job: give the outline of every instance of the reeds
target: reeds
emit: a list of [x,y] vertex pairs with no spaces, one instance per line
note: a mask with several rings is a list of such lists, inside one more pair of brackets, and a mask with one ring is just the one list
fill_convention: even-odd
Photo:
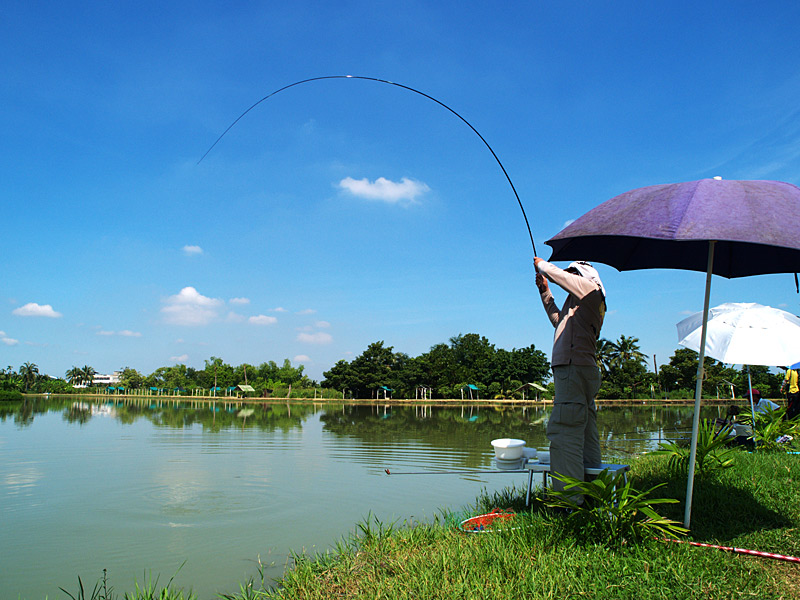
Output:
[[144,575],[144,581],[141,587],[138,581],[134,582],[134,590],[131,594],[126,592],[123,596],[115,596],[109,581],[107,570],[103,568],[103,574],[94,587],[91,593],[87,597],[81,576],[78,577],[78,589],[75,596],[62,587],[58,588],[72,600],[114,600],[114,598],[120,598],[124,600],[197,600],[197,596],[190,591],[186,592],[181,589],[176,589],[172,587],[173,580],[185,563],[183,563],[164,587],[158,587],[159,576],[153,579],[152,573]]

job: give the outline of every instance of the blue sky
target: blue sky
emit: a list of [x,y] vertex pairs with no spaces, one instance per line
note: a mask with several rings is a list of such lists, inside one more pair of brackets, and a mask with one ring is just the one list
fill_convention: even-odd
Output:
[[[452,107],[481,132],[502,161],[523,201],[540,256],[550,257],[545,242],[571,220],[611,197],[637,187],[705,178],[800,180],[800,49],[796,34],[800,5],[788,2],[294,2],[52,3],[11,1],[0,20],[0,110],[3,226],[0,238],[0,364],[16,367],[29,360],[53,376],[85,363],[104,373],[129,365],[147,374],[162,365],[184,363],[198,368],[212,355],[234,364],[290,359],[316,380],[339,359],[351,359],[377,339],[415,356],[459,333],[477,332],[507,350],[534,344],[549,354],[553,333],[535,290],[531,243],[515,197],[495,160],[477,136],[443,107],[404,89],[364,80],[319,80],[277,94],[244,117],[198,166],[197,161],[226,127],[251,104],[280,87],[311,77],[349,74],[390,80],[418,89]],[[637,336],[644,352],[664,364],[677,346],[675,323],[703,307],[703,274],[663,270],[620,273],[598,264],[610,299],[603,337]],[[759,302],[797,313],[799,300],[791,274],[713,281],[711,306],[725,302]]]

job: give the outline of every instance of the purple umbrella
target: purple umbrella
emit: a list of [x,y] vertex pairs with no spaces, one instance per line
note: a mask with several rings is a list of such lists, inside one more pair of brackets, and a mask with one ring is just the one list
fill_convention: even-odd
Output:
[[655,268],[672,268],[707,272],[694,413],[684,525],[688,528],[690,522],[708,312],[712,273],[728,278],[772,273],[797,272],[800,267],[800,219],[800,188],[788,183],[773,181],[737,181],[716,178],[682,183],[651,186],[633,190],[612,198],[588,212],[545,243],[553,248],[552,261],[590,260],[610,265],[620,271]]
[[792,184],[775,181],[744,181],[705,179],[690,182],[642,187],[617,196],[594,208],[546,242],[553,248],[553,260],[593,260],[607,264],[621,271],[654,268],[673,268],[706,272],[709,241],[715,241],[713,273],[728,278],[770,273],[797,272],[800,253],[800,228],[795,225],[800,208],[800,189]]

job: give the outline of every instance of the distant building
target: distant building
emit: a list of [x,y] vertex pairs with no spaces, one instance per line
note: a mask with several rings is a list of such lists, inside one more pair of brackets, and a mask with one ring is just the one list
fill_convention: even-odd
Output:
[[117,371],[112,374],[95,374],[92,381],[93,386],[111,385],[115,385],[121,383],[121,377],[122,373],[119,371]]

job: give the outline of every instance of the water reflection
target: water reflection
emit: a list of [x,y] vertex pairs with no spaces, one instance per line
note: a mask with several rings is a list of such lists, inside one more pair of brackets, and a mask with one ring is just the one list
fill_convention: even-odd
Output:
[[[340,410],[324,409],[321,417],[326,429],[337,434],[358,439],[364,446],[385,449],[410,443],[419,447],[459,449],[460,466],[471,468],[488,465],[492,455],[487,453],[487,440],[499,437],[512,437],[526,440],[528,447],[546,448],[548,444],[545,434],[545,427],[551,411],[550,407],[504,407],[482,406],[459,407],[427,406],[345,406]],[[694,409],[690,406],[639,406],[602,407],[598,413],[598,429],[607,460],[638,454],[655,448],[661,440],[686,438]],[[445,464],[429,463],[430,468],[453,467],[452,457],[440,456]],[[710,413],[718,409],[712,407],[704,410]]]
[[207,431],[219,431],[231,428],[254,428],[266,431],[280,430],[284,432],[302,427],[303,420],[321,409],[321,404],[292,404],[184,401],[178,400],[134,399],[95,402],[67,397],[40,398],[18,402],[0,403],[0,422],[12,419],[18,426],[29,426],[37,416],[52,412],[60,412],[67,423],[83,425],[93,418],[104,417],[114,418],[124,424],[131,424],[140,419],[146,419],[156,426],[177,429],[187,428],[199,423]]
[[11,496],[24,495],[29,495],[32,488],[42,479],[43,475],[40,469],[33,463],[26,463],[24,462],[13,465],[13,469],[4,475],[3,480],[3,486]]
[[[411,445],[423,448],[459,448],[454,457],[439,457],[452,468],[451,458],[470,468],[486,464],[487,441],[496,437],[512,437],[525,439],[530,447],[545,448],[547,444],[544,431],[551,408],[543,406],[434,405],[278,403],[187,401],[176,399],[140,398],[93,402],[65,396],[0,404],[0,423],[10,419],[19,427],[29,427],[38,416],[53,412],[61,412],[64,422],[81,426],[96,418],[110,418],[128,426],[144,419],[155,427],[170,430],[181,430],[200,425],[204,432],[219,432],[232,429],[288,432],[300,430],[308,416],[319,414],[325,431],[359,441],[369,456],[380,450],[401,449]],[[693,410],[691,406],[641,404],[622,406],[600,406],[598,412],[598,429],[607,454],[617,457],[640,453],[655,447],[661,441],[688,437]],[[701,409],[704,417],[723,416],[724,407],[708,406]],[[435,461],[429,464],[433,469],[438,466]]]

